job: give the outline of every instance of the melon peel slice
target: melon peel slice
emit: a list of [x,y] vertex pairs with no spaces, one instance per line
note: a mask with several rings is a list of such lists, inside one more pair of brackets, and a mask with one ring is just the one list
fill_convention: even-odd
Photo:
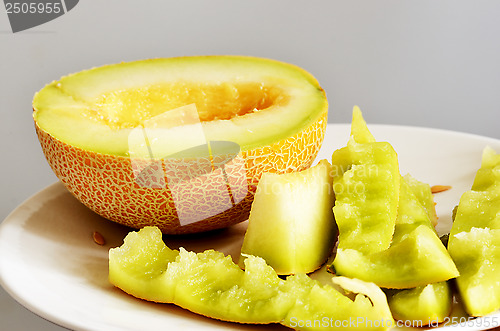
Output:
[[[132,232],[126,237],[122,246],[109,250],[109,280],[113,285],[134,296],[145,300],[163,303],[172,303],[198,314],[225,321],[260,324],[277,323],[300,330],[322,330],[332,328],[385,330],[391,326],[393,322],[385,295],[376,285],[342,277],[332,277],[332,285],[324,285],[304,274],[298,274],[282,280],[262,258],[248,256],[245,260],[245,271],[241,270],[232,260],[230,256],[211,250],[200,253],[189,252],[181,248],[179,251],[169,249],[163,242],[160,230],[155,227],[146,227],[137,232]],[[333,285],[342,287],[346,291],[355,294],[348,297],[336,289]]]

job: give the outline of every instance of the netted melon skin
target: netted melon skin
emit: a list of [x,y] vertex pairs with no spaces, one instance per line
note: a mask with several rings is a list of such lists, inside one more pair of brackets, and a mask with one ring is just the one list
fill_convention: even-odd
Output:
[[[148,226],[157,226],[164,234],[184,234],[208,231],[227,227],[247,220],[258,181],[264,172],[284,173],[304,170],[311,166],[319,151],[324,138],[327,122],[327,109],[317,120],[301,131],[287,138],[270,145],[241,152],[244,162],[248,187],[246,196],[231,208],[219,213],[212,209],[221,207],[213,204],[213,196],[210,202],[201,200],[189,194],[175,200],[168,185],[172,180],[172,174],[167,170],[172,168],[163,161],[161,167],[166,177],[146,176],[155,183],[138,183],[131,159],[127,157],[97,153],[69,145],[55,138],[43,130],[35,123],[36,132],[46,159],[56,175],[65,186],[79,201],[98,214],[107,219],[126,226],[138,229]],[[211,216],[199,221],[187,224],[180,223],[176,207],[181,204],[194,213],[201,212]],[[210,188],[218,184],[201,177],[197,182],[190,184],[198,189],[202,188],[204,196],[211,197]],[[189,161],[179,160],[179,167],[189,167]]]

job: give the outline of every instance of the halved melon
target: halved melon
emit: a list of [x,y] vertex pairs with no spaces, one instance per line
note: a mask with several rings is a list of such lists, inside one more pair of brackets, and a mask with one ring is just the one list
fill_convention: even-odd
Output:
[[200,56],[146,60],[105,66],[69,75],[49,84],[36,94],[33,102],[35,126],[44,153],[55,174],[80,201],[105,218],[136,228],[153,225],[170,234],[199,232],[225,227],[247,219],[256,186],[263,172],[283,173],[303,170],[311,165],[320,148],[326,127],[328,106],[325,94],[313,76],[296,66],[268,59],[237,56]]

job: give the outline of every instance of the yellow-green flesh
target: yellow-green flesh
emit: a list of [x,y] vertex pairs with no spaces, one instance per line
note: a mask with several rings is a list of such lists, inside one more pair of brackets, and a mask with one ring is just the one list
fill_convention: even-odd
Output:
[[466,311],[473,316],[482,316],[500,309],[500,282],[499,278],[500,272],[500,155],[490,148],[486,148],[483,153],[481,168],[477,172],[471,190],[464,193],[460,200],[449,238],[448,249],[458,268],[460,275],[456,280],[458,289]]
[[[157,152],[166,155],[171,153],[172,138],[176,140],[176,148],[184,142],[181,138],[201,131],[207,141],[218,140],[236,142],[244,150],[267,145],[297,133],[315,121],[328,108],[324,92],[310,74],[295,66],[267,59],[237,56],[205,56],[146,60],[100,67],[69,75],[49,84],[36,94],[33,102],[34,118],[39,127],[61,141],[86,150],[102,153],[125,156],[129,156],[128,141],[132,129],[144,126],[145,122],[157,122],[161,133],[157,135],[163,142],[155,146]],[[161,119],[164,114],[188,105],[194,105],[199,117],[197,122],[184,123],[182,119],[174,116],[166,124]]]
[[317,165],[303,171],[279,175],[271,173],[265,173],[259,182],[250,214],[248,227],[241,250],[240,265],[241,267],[246,254],[262,257],[277,273],[282,275],[311,272],[319,268],[327,259],[331,253],[336,239],[337,231],[332,209],[334,201],[332,186],[332,167],[327,160],[321,160]]
[[448,282],[441,282],[430,284],[411,289],[398,291],[388,296],[388,301],[394,318],[400,320],[410,322],[417,325],[436,325],[444,321],[451,311],[453,299],[451,290]]

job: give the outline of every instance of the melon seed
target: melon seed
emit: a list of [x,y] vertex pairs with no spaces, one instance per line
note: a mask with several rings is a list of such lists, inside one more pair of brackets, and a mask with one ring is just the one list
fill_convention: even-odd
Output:
[[451,186],[447,185],[435,185],[431,187],[431,190],[432,194],[443,192],[448,190],[452,188]]
[[94,231],[93,234],[93,239],[95,243],[102,246],[103,245],[105,245],[105,239],[102,234],[96,231]]

